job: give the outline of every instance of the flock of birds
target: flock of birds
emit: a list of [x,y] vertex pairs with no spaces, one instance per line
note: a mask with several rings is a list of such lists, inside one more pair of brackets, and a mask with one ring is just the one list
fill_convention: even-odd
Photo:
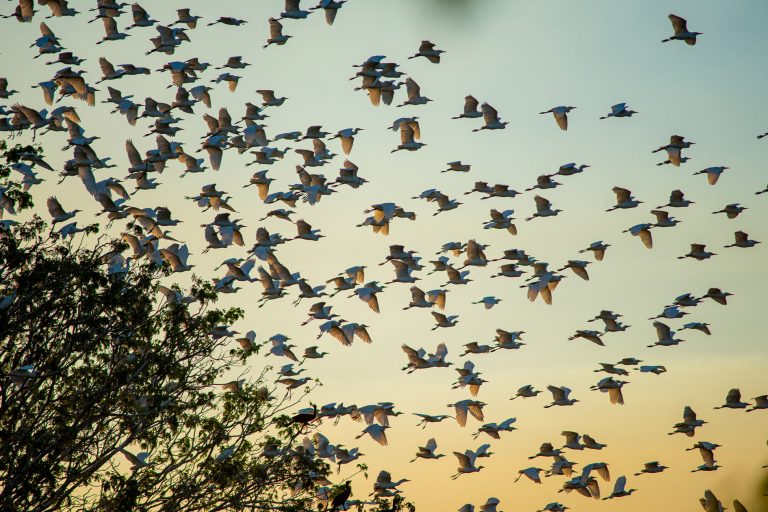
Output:
[[[140,5],[101,0],[87,12],[79,12],[63,0],[20,0],[14,11],[3,17],[26,23],[44,17],[79,16],[105,26],[99,50],[128,37],[149,39],[146,55],[157,54],[168,61],[156,69],[99,58],[100,79],[86,73],[85,62],[42,20],[30,45],[53,71],[49,80],[31,86],[43,93],[39,103],[15,104],[13,86],[24,88],[14,77],[0,79],[0,129],[10,137],[27,133],[46,147],[44,158],[29,152],[10,167],[29,192],[43,181],[39,173],[58,173],[61,179],[78,179],[109,221],[126,221],[121,237],[130,246],[126,254],[113,253],[107,264],[110,272],[120,274],[141,258],[169,265],[176,274],[193,270],[188,245],[172,236],[171,229],[181,223],[166,206],[137,207],[142,191],[158,188],[157,175],[172,167],[186,174],[203,173],[209,177],[226,168],[226,153],[253,154],[250,164],[260,167],[243,187],[255,186],[259,200],[271,208],[258,222],[287,226],[292,235],[260,226],[251,242],[236,215],[236,196],[211,182],[186,200],[204,211],[213,210],[213,218],[203,226],[204,252],[252,244],[246,256],[223,259],[213,282],[218,293],[229,294],[256,281],[262,288],[259,308],[274,300],[314,300],[302,325],[318,325],[318,340],[328,335],[343,345],[374,342],[365,322],[344,320],[327,301],[338,294],[365,302],[373,313],[381,313],[378,297],[387,286],[409,283],[410,301],[403,299],[403,309],[427,309],[435,320],[433,330],[453,328],[460,316],[445,314],[451,287],[469,285],[472,274],[501,261],[491,277],[515,280],[531,300],[552,304],[554,293],[569,269],[580,279],[589,281],[589,267],[602,261],[611,245],[597,240],[580,250],[594,260],[569,259],[560,269],[517,248],[488,258],[485,245],[475,239],[448,242],[438,249],[438,258],[427,262],[404,245],[393,244],[378,264],[394,271],[386,283],[366,278],[372,268],[360,263],[317,285],[287,268],[279,258],[280,250],[302,250],[325,235],[304,218],[324,197],[351,193],[370,181],[350,159],[362,127],[326,131],[316,124],[302,130],[271,134],[265,119],[278,116],[286,99],[273,90],[257,89],[259,100],[247,102],[235,117],[224,105],[212,116],[214,97],[226,94],[217,84],[235,92],[249,63],[247,56],[231,56],[218,66],[196,59],[172,60],[176,49],[190,44],[195,30],[222,30],[231,37],[241,37],[247,21],[229,16],[203,22],[187,8],[178,9],[177,20],[159,21]],[[548,459],[547,468],[532,466],[518,470],[518,478],[540,484],[543,476],[562,476],[561,491],[603,500],[630,496],[634,491],[625,474],[613,479],[607,462],[591,462],[577,470],[565,452],[594,452],[606,447],[588,434],[564,430],[561,449],[547,441],[529,459]],[[402,345],[406,373],[453,366],[457,374],[453,389],[466,389],[471,397],[446,405],[450,409],[440,414],[413,413],[423,428],[452,418],[463,428],[473,419],[479,423],[474,438],[486,435],[495,440],[515,429],[516,417],[485,423],[484,403],[476,398],[486,380],[472,361],[450,362],[445,342],[432,349]],[[383,402],[361,406],[332,403],[298,411],[292,420],[316,431],[303,440],[303,449],[340,467],[360,459],[360,449],[334,444],[315,428],[324,419],[350,418],[366,425],[360,434],[386,446],[390,417],[402,414],[394,403]],[[403,85],[406,93],[398,107],[417,107],[430,102],[416,81],[383,55],[374,55],[356,66],[354,91],[366,92],[373,106],[392,105]],[[142,153],[132,139],[125,142],[128,166],[97,154],[99,135],[89,135],[77,112],[97,105],[97,99],[130,126],[148,123],[149,132],[136,135],[144,143],[154,136],[154,146]],[[694,336],[710,336],[710,323],[694,321],[672,326],[706,299],[726,306],[731,293],[712,286],[702,294],[682,293],[650,320],[658,335],[651,347],[678,345],[684,332]],[[535,184],[520,193],[506,184],[478,181],[464,195],[510,199],[533,192],[534,212],[524,220],[537,221],[563,213],[542,195],[589,169],[589,164],[568,163],[538,177]],[[298,351],[287,336],[278,333],[266,341],[268,356],[291,361],[280,368],[277,383],[291,391],[312,381],[300,364],[327,356],[316,344]],[[631,371],[658,375],[667,371],[663,365],[644,365],[640,359],[628,357],[614,363],[600,363],[595,372],[605,374],[591,389],[606,394],[612,404],[624,404],[623,390]],[[331,26],[347,0],[324,0],[304,11],[299,0],[286,0],[284,11],[268,19],[269,36],[263,48],[290,43],[282,21],[306,20],[316,9],[324,11],[326,22]],[[654,232],[680,223],[671,213],[693,204],[681,190],[672,190],[668,203],[654,207],[648,220],[624,230],[652,250]],[[175,93],[172,98],[147,98],[142,102],[118,89],[126,77],[163,73]],[[375,234],[388,235],[395,219],[416,220],[417,213],[393,202],[372,204],[357,227],[370,227]],[[473,132],[504,129],[508,124],[494,107],[467,94],[462,111],[452,119],[473,120]],[[588,321],[603,327],[577,329],[568,340],[605,345],[605,335],[628,330],[619,313],[605,309]],[[53,227],[64,239],[81,232],[73,199],[50,197],[46,203]],[[459,358],[523,348],[525,332],[499,329],[490,343],[466,342]],[[424,147],[418,116],[397,118],[389,128],[400,136],[391,151],[416,151]],[[493,455],[490,443],[452,453],[458,464],[453,479],[482,471],[482,461]],[[653,152],[664,155],[658,165],[684,166],[694,142],[674,134]],[[768,409],[768,394],[744,402],[739,389],[730,389],[721,408],[751,412]],[[277,191],[268,167],[294,156],[298,182]],[[463,203],[434,188],[413,197],[436,206],[434,216],[462,207]],[[513,209],[491,209],[482,227],[517,234]],[[378,498],[396,497],[406,479],[394,480],[388,471],[380,471],[371,494]],[[180,130],[198,122],[201,113],[207,129],[198,152],[177,140]],[[716,442],[698,441],[688,449],[699,451],[703,462],[691,471],[717,471]],[[693,437],[704,422],[687,406],[670,433]],[[319,496],[334,511],[366,502],[352,499],[351,483],[346,481],[339,494]],[[220,326],[211,335],[235,338],[245,352],[262,346],[253,330],[241,337],[229,326]],[[682,41],[693,46],[701,33],[689,31],[685,19],[670,14],[674,35],[663,41]],[[579,401],[566,386],[547,385],[552,401],[543,407],[571,407]],[[627,188],[614,186],[616,201],[606,212],[638,208],[643,203]],[[439,64],[445,51],[425,39],[409,58]],[[600,119],[619,122],[638,114],[626,102],[613,105]],[[412,461],[444,458],[434,437],[417,448]],[[0,188],[0,218],[4,227],[14,224],[15,204]],[[546,109],[561,130],[569,129],[569,114],[578,107],[561,105]],[[47,161],[57,156],[48,140],[65,136],[63,151],[72,155],[58,170]],[[338,157],[328,145],[337,144],[346,158],[334,180],[319,171]],[[749,249],[761,243],[739,229],[725,248]],[[701,243],[691,243],[691,251],[678,257],[704,260],[718,255]],[[430,290],[416,285],[420,275],[443,274],[445,285]],[[714,186],[728,167],[719,165],[697,170]],[[734,202],[713,213],[735,219],[749,208]],[[632,479],[669,469],[659,461],[648,461]],[[700,502],[707,512],[725,509],[710,490]],[[147,465],[152,455],[124,452],[135,470]],[[532,399],[544,391],[524,384],[511,399]],[[453,160],[443,173],[469,173],[472,165]],[[473,303],[491,310],[503,299],[488,295]],[[176,290],[160,287],[167,301],[185,300]],[[265,445],[264,456],[284,456],[287,449]],[[500,500],[490,497],[478,510],[495,512]],[[245,382],[240,380],[222,385],[225,392],[237,392]],[[569,508],[554,500],[541,510],[556,512]],[[459,512],[474,512],[473,504],[464,504]],[[290,152],[285,143],[302,145]],[[333,482],[319,479],[326,490]],[[95,86],[107,82],[106,93]],[[737,500],[733,509],[746,510]],[[600,484],[613,486],[607,494]]]

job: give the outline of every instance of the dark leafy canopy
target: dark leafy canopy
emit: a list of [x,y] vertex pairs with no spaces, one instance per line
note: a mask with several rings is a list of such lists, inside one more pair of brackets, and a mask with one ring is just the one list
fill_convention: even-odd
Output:
[[[247,382],[232,392],[221,389],[222,375],[247,359],[249,352],[229,349],[229,339],[211,334],[215,326],[231,324],[242,316],[242,311],[211,309],[215,294],[210,285],[195,280],[188,297],[177,290],[176,300],[158,298],[158,279],[169,270],[149,263],[128,268],[108,264],[122,248],[119,242],[97,241],[93,249],[72,245],[47,232],[43,221],[38,220],[0,229],[0,504],[0,510],[114,510],[207,511],[226,510],[301,510],[318,506],[312,500],[318,482],[328,473],[328,465],[294,445],[301,426],[285,420],[284,410],[296,405],[287,395],[278,400],[266,386]],[[272,445],[272,453],[264,454],[264,445]],[[131,457],[148,451],[147,459]]]
[[6,211],[13,213],[17,210],[22,210],[33,207],[32,197],[21,183],[13,179],[11,175],[11,165],[17,164],[23,159],[41,154],[40,148],[34,147],[29,145],[25,146],[18,144],[9,149],[6,141],[0,139],[0,219],[3,219],[3,212]]

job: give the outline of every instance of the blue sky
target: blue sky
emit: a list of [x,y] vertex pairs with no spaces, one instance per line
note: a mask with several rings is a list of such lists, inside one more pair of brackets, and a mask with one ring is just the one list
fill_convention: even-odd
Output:
[[[425,311],[401,311],[410,299],[407,284],[390,285],[380,297],[381,315],[343,293],[329,301],[346,319],[369,325],[374,344],[343,347],[327,337],[316,343],[316,326],[299,327],[309,303],[295,309],[286,300],[255,308],[261,290],[255,282],[220,304],[247,306],[239,331],[256,330],[261,339],[283,331],[301,347],[318,344],[332,355],[306,365],[323,383],[312,400],[363,404],[391,400],[404,412],[446,413],[445,404],[468,397],[449,388],[456,374],[447,368],[403,375],[401,344],[429,348],[444,340],[455,364],[464,342],[491,342],[496,328],[527,331],[523,350],[471,357],[488,381],[478,397],[487,403],[487,422],[517,416],[517,430],[492,443],[495,453],[481,473],[449,481],[457,462],[450,453],[478,445],[470,436],[477,423],[460,430],[452,421],[420,431],[409,413],[394,419],[388,448],[353,438],[363,426],[347,421],[322,427],[331,442],[360,447],[373,473],[382,468],[414,481],[402,486],[421,510],[453,509],[497,495],[503,510],[534,510],[556,499],[578,510],[689,509],[708,487],[728,502],[736,497],[757,511],[756,481],[767,458],[765,412],[712,411],[735,386],[748,398],[767,393],[764,325],[765,247],[724,249],[739,228],[758,240],[767,240],[768,195],[753,195],[768,184],[765,168],[768,140],[755,140],[765,130],[766,30],[767,3],[756,1],[515,2],[482,0],[465,3],[349,0],[331,28],[316,13],[303,21],[284,21],[284,32],[293,36],[285,46],[260,49],[267,36],[267,18],[281,12],[281,1],[231,2],[189,6],[208,21],[222,14],[249,20],[241,28],[199,26],[174,56],[144,56],[154,29],[132,30],[128,40],[95,46],[102,30],[100,23],[84,24],[84,16],[46,21],[68,49],[85,58],[90,82],[99,78],[98,57],[158,69],[164,62],[194,57],[218,66],[233,54],[254,65],[234,73],[243,76],[235,93],[215,85],[213,116],[222,105],[239,118],[245,102],[258,100],[255,89],[272,88],[290,100],[269,112],[268,136],[321,123],[327,131],[364,126],[350,157],[370,183],[357,190],[344,189],[313,207],[300,203],[297,214],[328,236],[319,242],[291,242],[278,251],[281,261],[316,285],[352,265],[368,265],[367,279],[390,280],[394,274],[389,265],[379,267],[389,244],[403,243],[429,260],[444,242],[474,239],[489,244],[488,257],[498,257],[504,249],[519,248],[559,269],[568,259],[593,259],[577,252],[597,239],[612,244],[604,261],[591,263],[589,283],[567,271],[551,306],[528,302],[518,280],[489,279],[495,268],[471,269],[471,285],[451,288],[446,313],[461,315],[457,327],[430,332],[432,317]],[[227,151],[221,171],[179,178],[179,164],[168,165],[157,190],[137,193],[129,203],[141,207],[165,205],[186,222],[172,233],[189,244],[200,275],[210,278],[221,259],[243,254],[235,248],[201,254],[205,245],[199,225],[213,217],[182,199],[209,182],[233,194],[249,246],[259,224],[293,237],[295,228],[275,220],[257,222],[273,206],[261,204],[252,189],[241,189],[256,167],[245,167],[248,157]],[[647,460],[660,460],[672,468],[665,474],[628,478],[638,493],[610,505],[556,492],[562,481],[510,483],[543,441],[560,442],[562,429],[586,432],[610,446],[602,452],[571,454],[581,465],[605,459],[615,476],[637,472]],[[363,92],[354,92],[353,65],[379,53],[398,63],[434,101],[422,107],[372,107]],[[30,25],[4,21],[0,71],[20,93],[10,99],[38,109],[44,107],[39,91],[28,86],[51,77],[57,66],[45,66],[27,46],[38,36],[39,14]],[[95,109],[74,101],[88,134],[102,136],[93,148],[119,165],[96,176],[126,175],[125,139],[132,138],[142,153],[155,145],[142,120],[134,128],[99,103]],[[712,323],[713,336],[685,330],[681,346],[645,348],[656,339],[650,318],[683,292],[701,295],[715,285],[736,294],[725,308],[710,301],[690,310],[687,319]],[[555,218],[521,221],[533,211],[533,194],[485,201],[464,194],[479,179],[523,190],[568,161],[592,165],[584,174],[560,179],[564,186],[541,193],[565,212]],[[611,406],[606,396],[587,389],[600,378],[593,368],[630,355],[670,369],[662,376],[632,373],[625,391],[626,406]],[[682,189],[696,204],[672,213],[683,222],[674,228],[655,229],[653,251],[622,230],[653,219],[648,210],[665,203],[672,189]],[[630,330],[606,336],[607,348],[566,339],[603,308],[623,313]],[[84,205],[83,224],[98,210],[79,182],[46,176],[46,183],[32,190],[44,214],[44,198],[55,193],[67,208]],[[393,201],[418,214],[415,222],[397,218],[387,238],[356,227],[371,204]],[[472,133],[479,120],[450,120],[461,111],[466,93],[492,104],[509,124],[503,131]],[[110,82],[140,102],[147,96],[168,102],[174,97],[167,74],[157,73]],[[515,389],[528,382],[543,390],[548,384],[567,385],[582,402],[571,408],[543,409],[548,397],[508,402]],[[424,149],[390,154],[400,137],[384,128],[400,116],[420,116]],[[651,154],[675,133],[697,142],[686,153],[692,160],[679,168],[656,165],[663,153]],[[700,463],[697,454],[683,450],[702,438],[724,445],[717,454],[723,468],[713,473],[689,473]],[[665,435],[689,404],[709,423],[694,440]],[[205,108],[199,105],[193,116],[185,115],[179,140],[188,153],[199,152]],[[519,235],[481,229],[490,208],[514,209]],[[660,43],[672,34],[669,12],[688,18],[690,29],[704,33],[694,48],[680,42]],[[434,217],[435,205],[410,198],[433,187],[466,204]],[[278,191],[295,182],[298,155],[292,153],[270,171]],[[605,213],[614,202],[613,186],[627,187],[644,203],[635,209]],[[409,59],[424,38],[447,51],[439,65]],[[72,154],[58,151],[66,135],[52,134],[41,139],[49,162],[60,165]],[[437,461],[406,462],[433,435],[446,457]],[[567,132],[560,131],[551,116],[537,113],[558,105],[574,105]],[[707,261],[677,260],[695,242],[705,243],[719,255]],[[714,187],[693,172],[719,164],[731,167]],[[620,101],[639,112],[630,119],[598,120]],[[164,23],[175,19],[175,2],[143,6]],[[736,201],[750,208],[734,221],[710,213]],[[454,159],[473,164],[469,174],[439,173]],[[504,301],[488,312],[470,302],[494,294]],[[444,284],[443,275],[419,273],[425,291]],[[338,157],[320,171],[332,177],[344,158]],[[282,365],[283,361],[256,360],[253,375],[265,364]],[[372,485],[357,479],[360,499]]]

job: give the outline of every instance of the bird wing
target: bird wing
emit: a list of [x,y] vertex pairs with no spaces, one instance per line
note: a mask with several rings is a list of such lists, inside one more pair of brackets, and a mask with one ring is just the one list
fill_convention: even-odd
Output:
[[687,27],[687,21],[683,18],[673,14],[670,14],[668,17],[672,24],[676,35],[682,33],[688,32]]
[[747,510],[743,504],[737,500],[733,500],[733,508],[734,512],[747,512]]
[[608,391],[610,400],[612,404],[619,404],[623,406],[624,402],[621,388],[610,388]]
[[54,218],[65,215],[65,212],[56,197],[49,197],[47,201],[47,207],[50,214]]
[[462,427],[466,426],[468,411],[467,407],[463,404],[458,403],[454,405],[455,412],[455,416],[458,424]]
[[565,397],[564,389],[562,388],[551,385],[548,385],[547,388],[552,394],[553,396],[553,400],[556,401],[563,400]]
[[341,138],[342,150],[346,156],[347,155],[351,152],[353,145],[354,139],[351,135],[347,137],[339,137]]
[[404,352],[405,352],[408,359],[410,363],[418,364],[423,360],[418,351],[407,345],[403,344],[401,347]]
[[360,338],[363,342],[368,343],[372,343],[372,339],[371,339],[369,334],[364,326],[357,326],[354,331],[354,334]]
[[568,126],[568,122],[567,115],[566,113],[554,113],[554,116],[557,123],[560,129],[564,131],[567,130]]
[[613,191],[616,195],[617,203],[622,203],[630,200],[631,195],[631,191],[627,189],[620,187],[613,187]]
[[476,112],[478,108],[479,101],[471,95],[465,97],[464,113]]
[[650,249],[653,247],[652,235],[649,229],[644,228],[638,232],[638,236],[645,246]]
[[400,126],[401,143],[404,144],[412,143],[414,141],[415,133],[413,129],[409,123],[402,123]]
[[469,458],[466,454],[459,452],[453,452],[453,454],[457,457],[459,464],[460,468],[463,469],[469,468],[472,466],[471,462]]
[[116,21],[113,17],[106,17],[102,18],[103,25],[105,30],[105,33],[107,37],[117,34],[118,31]]
[[412,302],[416,303],[420,303],[426,300],[424,291],[416,286],[411,286],[410,290],[412,298]]
[[407,95],[409,100],[417,98],[420,96],[420,86],[410,77],[406,79],[406,85]]
[[481,109],[483,114],[484,124],[490,124],[494,122],[498,121],[498,113],[496,109],[487,103],[482,103]]
[[703,447],[699,447],[699,451],[702,458],[704,462],[707,467],[713,467],[715,463],[713,451]]
[[669,326],[659,321],[654,321],[653,325],[656,329],[658,339],[660,341],[665,338],[670,336],[671,330]]
[[385,431],[382,427],[376,428],[371,427],[379,427],[376,425],[372,425],[366,429],[371,437],[382,446],[387,446],[388,442],[386,436]]
[[391,474],[387,471],[385,470],[381,470],[377,477],[376,482],[377,483],[381,484],[382,483],[387,484],[392,482]]
[[467,242],[466,249],[467,257],[471,260],[477,259],[480,255],[480,250],[479,246],[475,240],[472,239]]
[[447,356],[448,352],[447,345],[446,347],[445,343],[440,343],[436,348],[436,350],[434,356],[435,356],[442,360]]
[[566,444],[576,444],[578,443],[581,436],[577,433],[572,431],[564,431],[560,434],[566,437]]
[[618,103],[620,104],[616,104],[611,107],[612,113],[612,114],[616,114],[620,113],[626,109],[626,103]]
[[482,406],[478,403],[473,403],[468,406],[468,410],[472,416],[481,421],[485,418],[484,417],[482,410]]
[[352,343],[350,339],[347,336],[343,329],[338,326],[334,326],[329,329],[328,333],[340,342],[343,346],[350,346]]
[[431,313],[432,315],[435,319],[438,324],[446,323],[448,321],[445,315],[441,313],[433,311]]
[[539,212],[549,209],[551,207],[551,203],[545,198],[538,195],[537,194],[534,198],[537,210]]

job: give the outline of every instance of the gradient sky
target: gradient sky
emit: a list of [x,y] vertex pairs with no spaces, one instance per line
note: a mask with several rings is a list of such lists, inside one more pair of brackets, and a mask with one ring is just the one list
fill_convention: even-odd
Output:
[[[132,30],[128,40],[94,46],[102,33],[101,23],[85,24],[86,16],[46,20],[65,46],[84,59],[90,82],[99,79],[98,57],[157,69],[165,62],[193,57],[219,66],[233,54],[254,65],[232,72],[243,77],[234,93],[216,84],[211,115],[225,105],[234,118],[242,115],[244,102],[260,100],[255,89],[272,88],[290,100],[269,112],[267,135],[321,125],[328,131],[364,126],[350,157],[370,183],[357,190],[343,188],[314,207],[300,203],[296,212],[327,236],[319,242],[295,241],[279,247],[280,261],[316,285],[353,265],[368,265],[366,280],[388,281],[395,275],[390,265],[379,267],[391,243],[417,250],[426,264],[445,242],[478,239],[492,259],[505,249],[518,248],[558,269],[569,259],[593,259],[577,252],[597,239],[612,244],[604,261],[589,265],[589,283],[567,271],[551,306],[526,300],[521,279],[489,279],[496,267],[472,268],[470,286],[451,286],[445,313],[461,315],[457,327],[432,331],[432,316],[425,310],[401,311],[411,298],[406,284],[391,285],[380,295],[381,315],[345,293],[327,301],[347,320],[368,324],[374,344],[343,347],[327,336],[316,342],[317,322],[299,327],[312,300],[294,309],[289,298],[257,308],[260,284],[245,284],[237,295],[223,296],[218,305],[245,307],[246,317],[234,327],[242,333],[254,329],[261,340],[281,331],[301,348],[317,344],[332,355],[304,364],[324,385],[312,393],[312,401],[366,404],[390,400],[404,414],[392,420],[388,448],[355,436],[364,427],[348,419],[321,427],[332,443],[361,447],[373,478],[380,468],[413,481],[401,487],[420,510],[451,510],[495,496],[501,499],[500,510],[536,510],[555,500],[582,511],[698,510],[697,498],[710,488],[728,505],[736,497],[752,511],[768,508],[757,487],[766,476],[768,412],[714,411],[731,387],[739,387],[745,400],[768,392],[764,286],[768,281],[765,247],[724,249],[739,228],[758,240],[768,241],[768,195],[753,195],[765,187],[768,141],[754,138],[768,129],[764,119],[768,3],[757,1],[518,1],[349,0],[331,28],[316,13],[303,21],[286,20],[284,32],[294,36],[285,46],[260,49],[267,37],[267,17],[279,15],[281,1],[142,4],[165,24],[175,20],[174,8],[188,6],[207,21],[226,14],[250,21],[243,28],[199,26],[173,56],[144,56],[154,29]],[[466,391],[450,390],[456,374],[451,368],[404,374],[403,343],[432,350],[441,340],[449,346],[449,360],[459,365],[464,342],[492,343],[495,328],[526,331],[525,348],[470,357],[489,382],[480,391],[488,423],[517,416],[516,430],[491,443],[494,453],[480,473],[449,480],[457,465],[451,452],[475,448],[489,437],[470,438],[480,423],[471,419],[464,430],[451,420],[420,430],[411,412],[450,413],[445,404],[469,397]],[[198,275],[208,278],[222,259],[244,255],[238,247],[201,254],[206,245],[199,225],[214,218],[183,198],[209,182],[232,194],[249,248],[258,225],[294,237],[296,229],[281,220],[257,221],[276,205],[261,204],[254,188],[241,189],[258,166],[244,167],[249,155],[227,151],[220,171],[179,178],[180,163],[170,162],[156,191],[139,191],[128,203],[140,207],[168,206],[184,223],[171,233],[189,244]],[[521,468],[548,467],[548,459],[527,460],[545,440],[561,446],[562,429],[587,433],[609,446],[602,451],[566,452],[579,468],[591,462],[608,461],[614,479],[624,473],[637,493],[617,501],[598,502],[573,494],[557,494],[562,478],[512,483]],[[45,66],[28,47],[38,36],[39,13],[31,24],[2,21],[0,72],[21,93],[2,103],[45,108],[39,91],[28,86],[50,78],[58,66]],[[353,66],[378,53],[401,64],[434,102],[419,107],[372,107],[364,93],[353,91]],[[111,156],[118,168],[96,171],[97,178],[126,175],[125,139],[131,138],[142,153],[155,145],[143,119],[134,128],[99,102],[96,108],[68,99],[77,108],[87,134],[103,137],[93,145],[100,156]],[[683,320],[712,323],[712,336],[683,330],[681,346],[645,348],[656,339],[650,318],[685,291],[700,297],[711,286],[735,293],[726,307],[706,300]],[[464,194],[478,179],[523,190],[567,161],[592,165],[584,174],[559,179],[564,186],[541,193],[565,212],[554,218],[522,221],[533,212],[533,194],[484,201]],[[587,389],[604,375],[591,370],[629,355],[669,369],[661,376],[632,372],[624,392],[626,406],[611,405],[606,395]],[[56,194],[66,209],[82,208],[79,224],[91,223],[97,205],[74,177],[57,186],[57,177],[40,171],[47,182],[32,189],[44,218],[46,196]],[[675,228],[655,229],[653,251],[622,230],[654,218],[648,213],[679,187],[696,205],[671,211],[682,223]],[[606,347],[566,339],[603,308],[620,312],[631,329],[605,335]],[[155,73],[108,83],[141,102],[147,96],[170,102],[175,94],[167,74]],[[391,201],[417,213],[416,222],[396,218],[387,237],[356,227],[371,204]],[[503,131],[472,133],[481,121],[449,119],[460,112],[467,93],[492,104],[509,124]],[[573,407],[544,409],[550,395],[511,402],[507,399],[523,384],[569,386],[580,402]],[[384,128],[400,116],[420,116],[424,149],[390,155],[400,136]],[[697,142],[686,153],[692,160],[678,168],[654,165],[664,159],[650,151],[664,144],[675,133]],[[198,105],[193,115],[182,114],[180,141],[187,153],[199,152],[205,106]],[[659,43],[672,34],[669,12],[688,18],[691,29],[705,33],[693,48],[681,42]],[[698,453],[684,451],[699,439],[718,443],[718,472],[690,473],[701,461]],[[519,234],[481,229],[490,208],[515,209]],[[292,153],[270,169],[274,192],[297,182],[298,155]],[[707,422],[694,438],[667,435],[688,404]],[[437,206],[410,198],[433,187],[466,204],[433,218]],[[40,139],[50,164],[59,168],[72,152],[59,152],[67,134],[52,133]],[[613,186],[628,187],[643,204],[636,209],[604,213],[614,203]],[[428,38],[447,52],[438,66],[423,59],[406,60]],[[444,459],[407,463],[418,447],[434,436]],[[551,116],[537,113],[558,105],[575,105],[567,132],[560,131]],[[639,113],[630,119],[598,120],[617,102],[626,102]],[[719,254],[708,261],[678,260],[697,241]],[[718,164],[731,167],[714,187],[693,172]],[[736,201],[750,208],[735,220],[710,213]],[[672,468],[660,475],[630,476],[654,459]],[[469,174],[439,173],[453,159],[473,164]],[[424,291],[444,284],[444,274],[428,275],[418,272]],[[504,301],[489,312],[470,302],[494,294]],[[333,179],[344,158],[338,157],[318,171]],[[357,477],[354,496],[362,500],[373,485]],[[288,360],[254,359],[253,376],[265,363],[279,367]],[[84,12],[93,2],[70,2]],[[199,84],[218,76],[211,68]],[[188,274],[171,280],[188,284]],[[613,484],[601,484],[605,496]]]

